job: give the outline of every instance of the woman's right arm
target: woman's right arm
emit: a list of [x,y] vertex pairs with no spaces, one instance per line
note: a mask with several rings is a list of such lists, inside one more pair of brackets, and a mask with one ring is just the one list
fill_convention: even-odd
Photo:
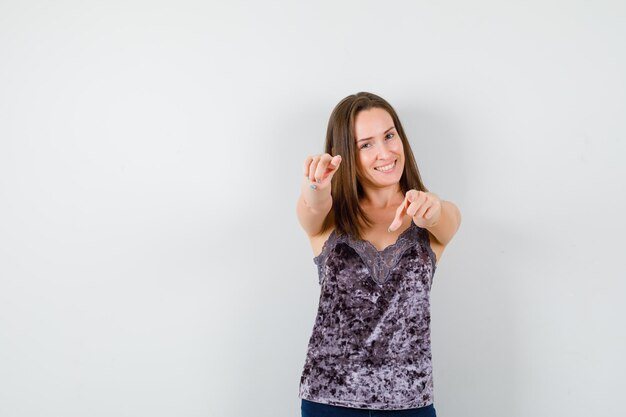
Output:
[[297,203],[297,214],[299,222],[309,237],[317,236],[321,233],[322,225],[324,220],[332,208],[331,180],[340,165],[341,157],[337,155],[333,157],[327,153],[324,154],[307,157],[303,166],[303,173],[304,177],[302,183],[300,196]]

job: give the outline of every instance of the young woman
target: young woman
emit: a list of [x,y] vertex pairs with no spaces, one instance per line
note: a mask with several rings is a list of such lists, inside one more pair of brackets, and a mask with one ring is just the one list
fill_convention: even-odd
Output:
[[342,99],[332,112],[328,126],[324,154],[307,157],[304,163],[302,192],[297,204],[297,215],[301,225],[309,237],[318,271],[321,290],[317,315],[310,339],[299,388],[302,417],[335,416],[435,416],[430,343],[430,289],[438,260],[459,227],[461,219],[460,211],[452,202],[443,200],[423,185],[412,151],[396,112],[388,102],[373,93],[361,92]]

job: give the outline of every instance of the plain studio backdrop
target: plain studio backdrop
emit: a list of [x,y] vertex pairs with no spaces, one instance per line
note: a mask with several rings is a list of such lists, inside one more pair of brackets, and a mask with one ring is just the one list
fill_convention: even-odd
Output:
[[463,224],[439,261],[431,298],[435,405],[441,417],[622,416],[626,343],[624,334],[626,169],[626,4],[621,1],[359,1],[283,2],[123,1],[1,1],[0,5],[0,416],[86,416],[299,417],[298,385],[320,294],[313,252],[295,214],[305,156],[322,152],[328,119],[337,101],[357,91],[370,91],[387,99],[400,115],[427,188],[461,208]]

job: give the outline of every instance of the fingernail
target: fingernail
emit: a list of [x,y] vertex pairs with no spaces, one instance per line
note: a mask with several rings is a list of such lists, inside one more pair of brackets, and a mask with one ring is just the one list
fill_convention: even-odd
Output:
[[321,180],[319,179],[316,180],[317,183],[321,183]]
[[311,186],[310,184],[310,188],[315,189],[317,188],[317,186],[312,184]]

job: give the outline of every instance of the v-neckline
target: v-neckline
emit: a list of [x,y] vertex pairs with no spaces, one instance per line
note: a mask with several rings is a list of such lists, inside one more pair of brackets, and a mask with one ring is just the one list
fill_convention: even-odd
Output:
[[355,241],[359,241],[363,242],[368,245],[379,254],[382,254],[386,252],[391,248],[395,247],[399,244],[406,234],[410,233],[410,230],[417,226],[415,224],[411,219],[410,225],[405,230],[401,232],[396,241],[391,244],[380,250],[370,241],[365,239],[358,239],[351,237],[349,238]]

